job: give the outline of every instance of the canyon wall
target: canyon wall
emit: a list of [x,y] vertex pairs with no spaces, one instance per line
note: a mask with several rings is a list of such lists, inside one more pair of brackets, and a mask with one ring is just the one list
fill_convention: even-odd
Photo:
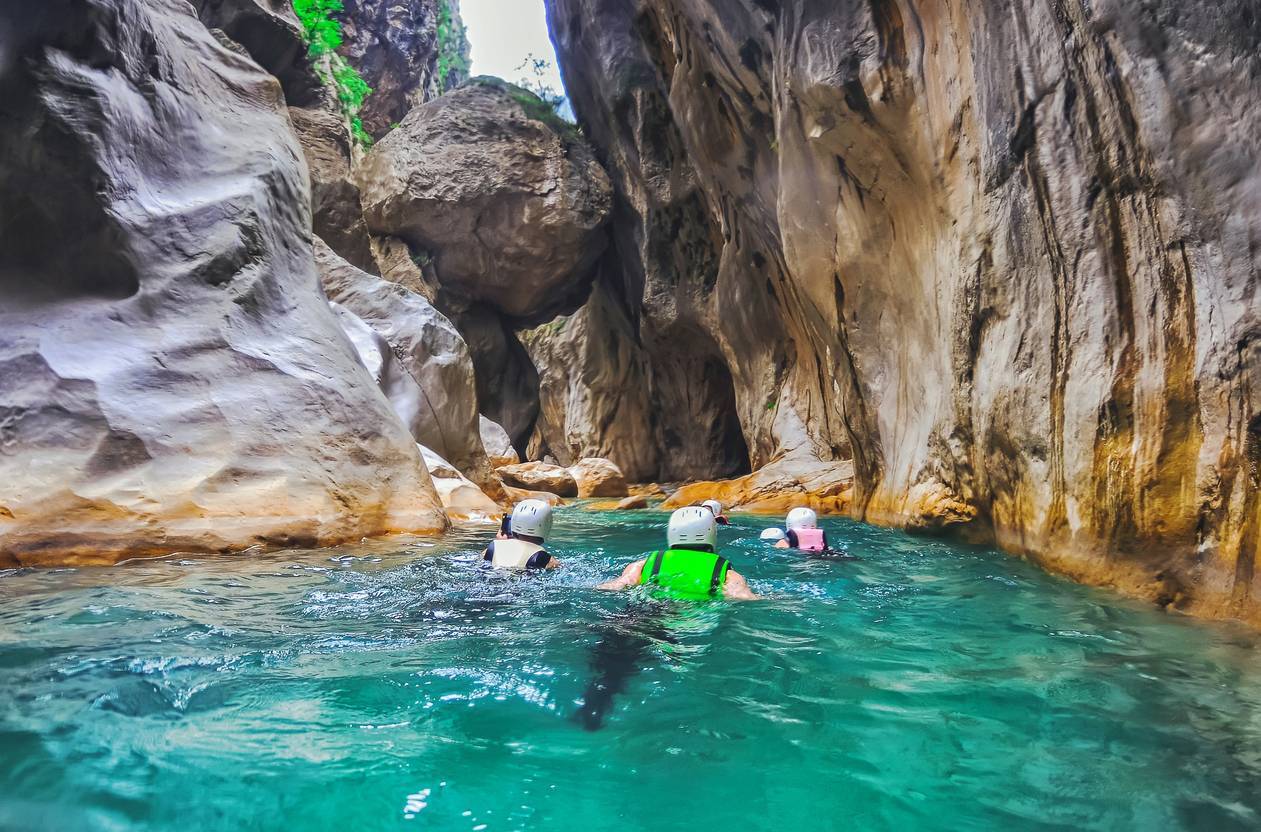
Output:
[[183,0],[56,0],[0,18],[7,44],[0,71],[0,451],[0,562],[24,564],[98,562],[173,551],[226,551],[254,545],[319,545],[395,531],[434,532],[447,527],[439,501],[415,442],[359,359],[319,287],[312,251],[307,170],[287,120],[281,84],[224,35],[207,29]]
[[[570,346],[567,355],[634,354],[622,376],[658,414],[693,409],[692,387],[650,381],[677,374],[681,362],[708,362],[707,377],[729,385],[752,466],[790,458],[853,461],[852,513],[860,518],[991,541],[1082,580],[1111,585],[1171,607],[1261,620],[1261,579],[1255,572],[1261,492],[1261,321],[1257,291],[1261,244],[1261,19],[1254,5],[1212,0],[1183,3],[854,0],[548,0],[549,19],[573,105],[614,184],[613,245],[602,263],[598,296],[628,324],[597,333],[622,345]],[[577,422],[599,422],[600,414],[570,395]],[[590,367],[561,368],[562,387],[582,391],[570,374],[591,375]]]

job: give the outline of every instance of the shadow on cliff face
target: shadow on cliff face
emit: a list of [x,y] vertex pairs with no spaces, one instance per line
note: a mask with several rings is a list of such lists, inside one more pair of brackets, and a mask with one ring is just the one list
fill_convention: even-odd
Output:
[[652,398],[656,405],[654,413],[662,451],[660,477],[665,480],[718,479],[750,473],[750,455],[739,420],[732,375],[714,342],[698,329],[679,324],[668,330],[652,349],[656,356],[652,380]]
[[43,111],[36,94],[38,86],[22,57],[26,48],[52,32],[61,32],[63,48],[91,50],[85,32],[58,23],[63,4],[51,3],[44,11],[14,21],[20,24],[0,32],[8,43],[7,66],[0,66],[0,157],[12,162],[0,167],[0,305],[10,311],[58,301],[91,298],[118,300],[136,294],[140,285],[134,265],[128,261],[121,231],[106,210],[99,186],[104,176],[93,163],[83,137],[72,134],[50,118],[31,118],[30,114]]

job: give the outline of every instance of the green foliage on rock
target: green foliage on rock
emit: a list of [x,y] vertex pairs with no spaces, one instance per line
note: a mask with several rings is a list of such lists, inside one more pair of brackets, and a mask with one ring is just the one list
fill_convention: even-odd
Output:
[[372,89],[353,66],[335,50],[342,44],[342,23],[333,16],[344,9],[342,0],[292,0],[293,8],[301,23],[311,58],[317,61],[317,72],[324,83],[332,86],[343,113],[347,120],[353,140],[362,147],[370,147],[374,140],[366,131],[358,114]]
[[342,44],[341,23],[331,16],[343,9],[343,0],[293,0],[293,8],[300,22],[312,56],[317,57],[334,52]]
[[438,8],[438,20],[436,30],[437,61],[436,74],[442,92],[458,84],[463,76],[469,71],[470,65],[468,54],[469,46],[465,26],[455,19],[449,0],[440,0]]

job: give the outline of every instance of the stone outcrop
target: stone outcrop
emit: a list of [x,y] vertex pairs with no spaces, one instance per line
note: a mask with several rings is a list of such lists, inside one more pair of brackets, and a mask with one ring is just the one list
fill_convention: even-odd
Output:
[[292,106],[308,106],[320,98],[323,88],[307,57],[308,47],[290,0],[192,0],[199,17],[208,28],[220,31],[233,42],[239,45],[263,68],[280,82],[287,102]]
[[623,473],[616,465],[607,459],[597,458],[583,458],[567,468],[576,483],[578,492],[577,496],[581,498],[600,497],[624,497],[628,495],[628,487]]
[[439,455],[430,449],[420,446],[421,453],[447,516],[452,520],[486,520],[501,514],[502,507],[477,485]]
[[521,463],[520,458],[512,444],[510,438],[504,428],[482,415],[479,420],[479,433],[488,458],[492,467],[496,468]]
[[[1261,318],[1258,314],[1261,195],[1261,33],[1254,9],[1221,1],[1063,4],[898,0],[829,4],[792,0],[548,0],[549,18],[573,104],[615,186],[614,242],[600,278],[627,314],[652,375],[675,373],[679,353],[703,357],[728,377],[750,463],[757,469],[786,454],[854,463],[851,511],[857,517],[987,538],[1079,579],[1110,585],[1184,610],[1261,619],[1261,577],[1257,572],[1261,447]],[[650,383],[643,391],[655,412],[679,413],[678,391]]]
[[413,440],[357,358],[318,286],[310,245],[306,170],[286,120],[281,85],[247,57],[215,38],[182,0],[52,1],[0,13],[6,49],[0,80],[0,335],[0,560],[10,563],[98,562],[175,550],[224,551],[260,544],[320,545],[394,531],[433,532],[447,523]]
[[[464,35],[458,0],[343,0],[343,9],[337,18],[342,21],[344,42],[339,51],[358,71],[372,90],[359,113],[365,128],[374,138],[384,135],[414,107],[439,96],[465,79],[469,45]],[[445,15],[445,40],[438,32]],[[445,70],[446,78],[438,77]]]
[[377,359],[365,359],[400,418],[417,443],[432,450],[482,487],[497,490],[480,434],[472,361],[467,348],[454,326],[424,298],[399,285],[374,277],[345,262],[317,238],[315,242],[316,264],[328,298],[358,318],[380,338],[388,359],[382,367]]
[[507,486],[518,489],[550,493],[562,497],[577,497],[579,493],[577,482],[572,474],[565,468],[543,462],[527,462],[503,467],[496,470]]
[[462,88],[412,110],[400,126],[375,145],[357,172],[368,228],[374,234],[404,239],[417,257],[431,258],[443,294],[439,307],[452,310],[471,303],[485,303],[511,319],[541,321],[580,304],[588,290],[592,266],[605,248],[610,199],[608,178],[576,131],[530,93],[496,79],[476,79]]
[[793,508],[804,506],[826,514],[848,514],[852,508],[853,484],[853,465],[850,461],[825,463],[805,458],[786,458],[773,462],[746,476],[723,481],[690,483],[682,486],[661,504],[663,511],[696,504],[708,499],[716,499],[730,511],[772,514],[785,514]]
[[648,390],[650,374],[647,356],[637,342],[631,325],[602,286],[597,287],[586,305],[575,314],[522,333],[520,337],[537,372],[539,411],[528,450],[530,459],[550,454],[566,465],[584,457],[604,457],[613,461],[634,481],[656,478],[662,466]]
[[363,216],[359,190],[352,173],[352,147],[344,116],[329,102],[325,101],[323,105],[306,108],[292,106],[288,109],[292,126],[304,153],[310,175],[312,223],[315,234],[343,259],[359,269],[374,273],[379,271]]

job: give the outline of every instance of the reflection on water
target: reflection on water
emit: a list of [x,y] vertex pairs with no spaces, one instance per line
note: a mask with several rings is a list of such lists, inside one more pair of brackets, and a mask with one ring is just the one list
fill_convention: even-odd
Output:
[[477,569],[477,552],[494,530],[469,530],[442,541],[394,541],[328,551],[137,562],[111,569],[0,572],[0,829],[381,829],[412,826],[441,830],[516,829],[1253,829],[1261,828],[1261,660],[1251,631],[1181,619],[1051,578],[1009,557],[836,521],[826,531],[855,561],[808,560],[757,543],[761,520],[721,532],[734,564],[769,601],[744,604],[665,604],[590,590],[632,558],[659,546],[664,515],[565,512],[554,545],[567,568],[540,576],[489,574]]

